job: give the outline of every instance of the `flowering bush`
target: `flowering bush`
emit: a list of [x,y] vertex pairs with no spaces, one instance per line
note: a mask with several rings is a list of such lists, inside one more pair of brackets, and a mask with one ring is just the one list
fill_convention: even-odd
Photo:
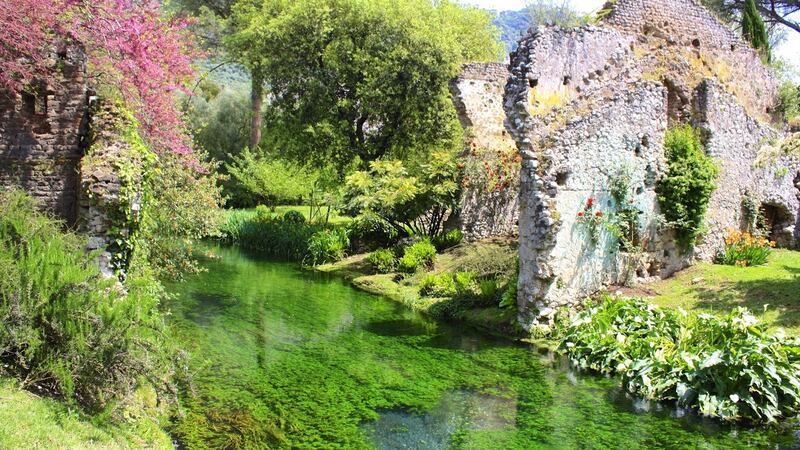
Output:
[[128,107],[134,110],[144,136],[152,148],[160,154],[169,151],[179,154],[191,154],[191,139],[186,130],[174,93],[182,88],[193,73],[190,63],[197,55],[190,38],[186,32],[187,22],[181,19],[163,16],[158,0],[17,0],[0,4],[0,86],[12,93],[17,93],[36,81],[46,84],[55,83],[53,65],[50,55],[52,49],[76,44],[85,50],[88,56],[90,76],[99,79],[101,87],[115,89],[114,94],[121,95]]
[[761,265],[765,263],[773,247],[777,244],[763,237],[755,236],[747,232],[730,229],[725,239],[725,247],[718,259],[721,264],[744,267]]
[[603,213],[600,210],[594,211],[594,200],[591,196],[585,204],[584,209],[577,214],[577,223],[587,228],[590,241],[594,246],[599,242],[600,234],[600,225],[602,225],[604,221]]
[[489,149],[480,147],[473,141],[470,145],[469,154],[459,166],[463,173],[461,184],[462,188],[473,188],[488,192],[499,192],[517,185],[520,172],[522,157],[514,146],[504,149]]

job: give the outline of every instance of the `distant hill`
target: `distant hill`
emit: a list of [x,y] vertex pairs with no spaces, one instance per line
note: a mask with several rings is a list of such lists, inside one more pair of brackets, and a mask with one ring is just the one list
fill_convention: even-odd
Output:
[[531,25],[531,17],[527,10],[522,10],[516,11],[500,11],[495,18],[494,23],[501,31],[501,39],[506,45],[508,52],[516,49],[519,38],[528,31]]

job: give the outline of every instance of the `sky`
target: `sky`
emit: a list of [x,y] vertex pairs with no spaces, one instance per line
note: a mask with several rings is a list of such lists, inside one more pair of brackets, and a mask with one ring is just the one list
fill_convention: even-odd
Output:
[[[775,50],[775,54],[779,57],[789,61],[795,68],[800,70],[800,33],[789,30],[787,34],[787,41],[783,43]],[[462,0],[468,4],[472,4],[483,8],[497,10],[518,10],[525,7],[526,0]],[[584,13],[594,12],[600,9],[606,0],[570,0],[573,7],[578,11]]]

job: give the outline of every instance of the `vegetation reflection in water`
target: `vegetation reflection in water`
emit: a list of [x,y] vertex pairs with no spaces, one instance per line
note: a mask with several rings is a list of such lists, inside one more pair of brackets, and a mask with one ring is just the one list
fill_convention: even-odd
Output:
[[190,353],[190,370],[195,375],[191,388],[182,393],[185,414],[175,422],[173,432],[185,448],[470,448],[474,449],[551,448],[791,448],[797,444],[792,430],[750,431],[723,428],[717,424],[655,404],[630,399],[618,389],[616,380],[574,374],[564,361],[544,356],[530,347],[499,340],[457,327],[435,323],[389,300],[358,292],[340,280],[306,272],[290,264],[261,261],[230,248],[213,248],[219,259],[204,261],[208,271],[170,289],[178,295],[171,306],[174,324]]

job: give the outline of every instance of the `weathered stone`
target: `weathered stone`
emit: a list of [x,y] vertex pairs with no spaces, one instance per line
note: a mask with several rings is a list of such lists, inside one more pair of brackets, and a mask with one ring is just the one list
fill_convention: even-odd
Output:
[[[793,184],[799,169],[786,160],[756,165],[762,145],[781,136],[770,124],[770,110],[776,99],[777,79],[770,68],[763,66],[757,53],[694,0],[617,0],[602,27],[583,27],[568,31],[545,27],[524,37],[518,50],[512,56],[505,100],[508,127],[523,157],[520,191],[520,241],[519,320],[527,327],[551,320],[553,305],[575,307],[580,300],[608,286],[623,285],[669,276],[698,258],[710,260],[722,246],[726,228],[740,228],[743,197],[749,195],[773,212],[773,238],[788,246],[796,245],[800,191]],[[660,226],[656,186],[667,167],[663,139],[670,123],[690,122],[701,130],[704,146],[722,169],[707,215],[708,234],[692,253],[679,251],[670,232]],[[578,216],[586,213],[587,200],[592,197],[595,211],[611,213],[615,208],[608,181],[623,170],[631,174],[633,204],[643,213],[640,217],[641,253],[621,254],[616,240],[605,226],[599,225],[599,240],[594,244]]]

